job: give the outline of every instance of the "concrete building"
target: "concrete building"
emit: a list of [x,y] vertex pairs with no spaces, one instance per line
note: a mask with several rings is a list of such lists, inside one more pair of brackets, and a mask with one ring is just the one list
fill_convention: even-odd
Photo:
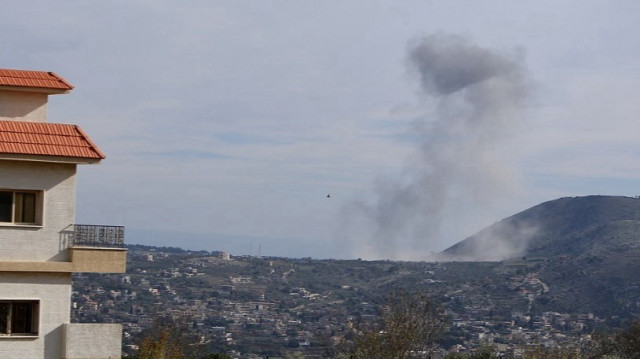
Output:
[[48,123],[47,119],[48,95],[69,93],[74,87],[53,72],[0,69],[0,358],[9,359],[45,358],[49,359],[104,358],[120,358],[122,325],[116,324],[84,324],[70,323],[71,274],[75,272],[93,272],[124,273],[126,264],[126,250],[124,246],[124,228],[117,226],[78,225],[74,223],[76,165],[98,163],[105,157],[80,128],[74,125]]

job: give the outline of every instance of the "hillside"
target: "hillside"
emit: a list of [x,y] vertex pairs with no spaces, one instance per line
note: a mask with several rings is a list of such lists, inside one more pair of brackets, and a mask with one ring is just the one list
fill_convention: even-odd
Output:
[[[444,350],[461,343],[468,348],[478,348],[489,335],[508,352],[520,346],[544,343],[552,345],[564,340],[574,342],[588,335],[596,328],[622,325],[626,319],[640,316],[640,224],[635,219],[640,210],[640,199],[620,197],[591,196],[578,198],[565,198],[544,203],[508,218],[447,250],[450,258],[468,258],[477,254],[473,249],[488,247],[495,253],[507,253],[496,245],[502,243],[509,250],[521,248],[518,257],[497,261],[460,261],[408,262],[349,260],[323,260],[241,256],[224,259],[211,252],[129,245],[127,274],[74,274],[72,321],[124,323],[125,345],[136,343],[158,318],[187,318],[189,325],[210,350],[285,356],[288,352],[301,351],[310,357],[328,356],[340,341],[354,336],[354,326],[374,320],[381,313],[390,294],[419,292],[427,295],[447,309],[450,327],[442,343]],[[512,238],[516,245],[507,243]]]
[[445,250],[441,259],[481,261],[490,261],[510,259],[524,256],[549,258],[562,255],[569,256],[583,255],[592,251],[603,254],[638,242],[639,233],[635,224],[640,216],[640,199],[627,197],[601,196],[563,198],[543,203],[507,218],[489,227]]
[[535,303],[539,310],[568,311],[579,308],[583,311],[590,311],[605,315],[627,315],[638,312],[640,296],[640,223],[640,199],[627,197],[599,196],[563,198],[543,203],[505,219],[444,251],[444,258],[455,260],[503,260],[507,262],[525,259],[533,260],[539,263],[536,272],[537,277],[554,289],[537,297]]

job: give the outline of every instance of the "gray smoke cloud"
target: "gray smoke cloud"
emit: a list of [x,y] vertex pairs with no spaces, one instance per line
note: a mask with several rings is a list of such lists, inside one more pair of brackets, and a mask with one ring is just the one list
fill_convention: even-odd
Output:
[[518,58],[485,49],[462,37],[440,34],[422,38],[411,46],[408,58],[412,72],[419,80],[422,96],[433,105],[433,114],[418,121],[414,129],[419,141],[419,148],[401,175],[392,180],[380,180],[376,187],[375,200],[355,202],[349,207],[350,221],[356,219],[359,231],[348,234],[355,254],[362,257],[400,259],[425,259],[432,250],[441,250],[448,240],[443,224],[446,217],[457,216],[462,226],[474,210],[481,211],[483,206],[502,194],[510,187],[511,171],[497,145],[513,133],[523,120],[523,108],[529,91],[523,65]]

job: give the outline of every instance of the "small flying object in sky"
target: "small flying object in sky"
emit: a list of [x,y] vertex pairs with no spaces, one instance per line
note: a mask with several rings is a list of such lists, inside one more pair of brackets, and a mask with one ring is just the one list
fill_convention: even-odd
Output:
[[329,194],[328,193],[326,197],[329,198],[332,196]]

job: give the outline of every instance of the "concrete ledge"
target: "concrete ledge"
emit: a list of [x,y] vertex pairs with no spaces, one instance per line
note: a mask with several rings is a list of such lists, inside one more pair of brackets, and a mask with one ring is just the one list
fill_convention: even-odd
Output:
[[70,262],[24,261],[0,261],[0,272],[64,272],[68,273],[75,272],[108,273],[126,273],[126,258],[127,250],[123,248],[82,247],[75,247],[69,249]]
[[74,247],[69,249],[70,256],[73,272],[113,273],[126,273],[126,258],[127,250],[123,248],[84,247]]
[[72,262],[39,262],[17,261],[0,261],[0,272],[72,272]]

